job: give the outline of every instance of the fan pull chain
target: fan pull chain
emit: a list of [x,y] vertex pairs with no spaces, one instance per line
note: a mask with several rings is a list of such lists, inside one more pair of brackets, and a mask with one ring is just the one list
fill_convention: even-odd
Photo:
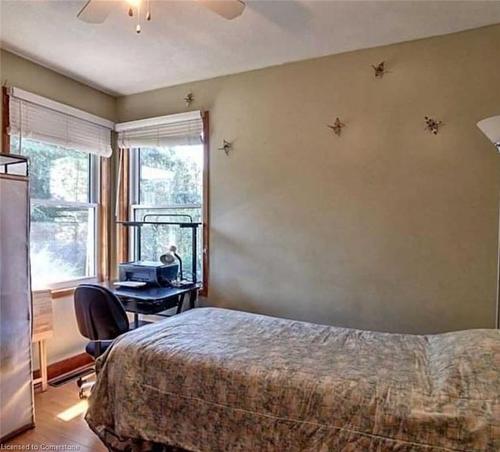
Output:
[[137,18],[136,33],[139,34],[141,33],[141,28],[140,19],[141,13],[140,9],[141,3],[139,2],[137,6]]
[[[128,12],[129,17],[134,17],[134,14],[137,18],[136,27],[136,34],[140,34],[142,30],[141,19],[141,10],[142,0],[128,0],[130,6]],[[151,21],[152,16],[151,11],[151,4],[150,0],[146,0],[145,11],[145,21]]]

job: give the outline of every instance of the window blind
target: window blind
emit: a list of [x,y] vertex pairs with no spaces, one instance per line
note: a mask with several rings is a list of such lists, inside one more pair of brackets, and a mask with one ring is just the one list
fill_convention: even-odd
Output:
[[117,124],[114,129],[118,132],[118,145],[123,148],[160,147],[169,147],[174,146],[198,144],[202,143],[202,139],[203,125],[200,111],[194,111],[192,112],[184,113]]
[[[13,88],[9,97],[9,135],[18,137],[21,146],[23,139],[30,139],[105,157],[110,157],[112,153],[111,142],[111,128],[96,122],[108,123],[108,121],[98,118],[93,122],[93,115],[81,112],[82,116],[89,117],[90,121],[59,110],[65,110],[78,113],[80,111],[46,99],[46,104],[55,108],[50,108],[39,103],[33,102],[43,98]],[[20,92],[20,96],[15,95]]]

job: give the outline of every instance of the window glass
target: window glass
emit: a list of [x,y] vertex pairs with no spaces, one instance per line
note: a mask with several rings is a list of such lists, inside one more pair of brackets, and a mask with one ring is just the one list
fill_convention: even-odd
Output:
[[[202,222],[203,182],[203,145],[198,145],[167,148],[147,148],[138,150],[138,156],[136,160],[139,169],[135,172],[138,178],[137,196],[139,203],[133,207],[132,215],[135,220],[183,222]],[[144,225],[141,232],[141,259],[156,261],[168,250],[169,245],[175,244],[183,261],[184,276],[190,279],[192,268],[192,230],[188,228],[182,228],[178,226],[158,225]],[[202,228],[199,226],[197,234],[197,249],[195,253],[197,265],[198,280],[202,279]]]
[[[169,245],[174,244],[177,246],[177,252],[181,257],[186,278],[190,276],[192,268],[192,230],[175,226],[151,225],[146,225],[142,228],[141,243],[141,260],[159,261],[160,256],[168,250]],[[157,214],[176,214],[189,215],[193,222],[201,222],[201,207],[185,209],[135,209],[135,215],[137,220],[143,220],[145,215],[148,215],[147,221],[180,221],[191,222],[190,218],[185,216],[181,217],[173,217],[151,216]],[[196,255],[198,279],[201,279],[202,267],[202,243],[201,228],[199,226],[197,236],[197,250]]]
[[70,207],[45,207],[33,202],[32,208],[31,239],[31,268],[34,285],[44,286],[56,283],[94,275],[95,262],[94,255],[94,209],[90,208]]
[[203,145],[195,145],[193,146],[178,146],[170,148],[146,148],[140,150],[140,191],[139,196],[140,204],[149,205],[201,205],[202,195]]
[[22,140],[20,150],[18,140],[11,137],[11,152],[29,156],[31,210],[30,256],[33,288],[42,288],[80,278],[95,276],[96,261],[95,254],[95,242],[96,208],[93,203],[91,181],[96,179],[92,175],[93,168],[91,155],[85,153],[27,139]]
[[[90,172],[90,155],[85,153],[35,141],[23,139],[22,144],[21,154],[30,158],[30,187],[31,197],[35,199],[48,199],[75,202],[89,202]],[[19,145],[17,140],[13,140],[12,144],[13,152],[17,151]]]

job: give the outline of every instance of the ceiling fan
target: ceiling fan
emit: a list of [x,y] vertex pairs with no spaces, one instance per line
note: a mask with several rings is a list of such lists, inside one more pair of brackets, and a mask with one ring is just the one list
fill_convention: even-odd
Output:
[[[104,22],[112,10],[118,2],[107,0],[87,0],[86,4],[82,8],[77,15],[79,19],[87,23],[96,24],[100,24]],[[224,18],[230,20],[234,19],[242,14],[246,6],[244,0],[195,0],[200,4]],[[140,34],[141,30],[140,18],[143,11],[144,17],[147,21],[151,21],[151,9],[150,0],[120,0],[128,4],[128,15],[132,17],[136,16],[138,21],[136,27],[136,32]]]

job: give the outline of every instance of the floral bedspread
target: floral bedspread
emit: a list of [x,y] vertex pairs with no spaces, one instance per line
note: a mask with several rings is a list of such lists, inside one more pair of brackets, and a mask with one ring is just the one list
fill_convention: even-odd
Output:
[[425,336],[381,333],[319,325],[215,308],[199,308],[128,333],[117,339],[114,345],[98,362],[98,380],[90,398],[86,421],[111,450],[161,450],[162,445],[193,451],[409,451],[500,451],[500,330],[472,330]]

